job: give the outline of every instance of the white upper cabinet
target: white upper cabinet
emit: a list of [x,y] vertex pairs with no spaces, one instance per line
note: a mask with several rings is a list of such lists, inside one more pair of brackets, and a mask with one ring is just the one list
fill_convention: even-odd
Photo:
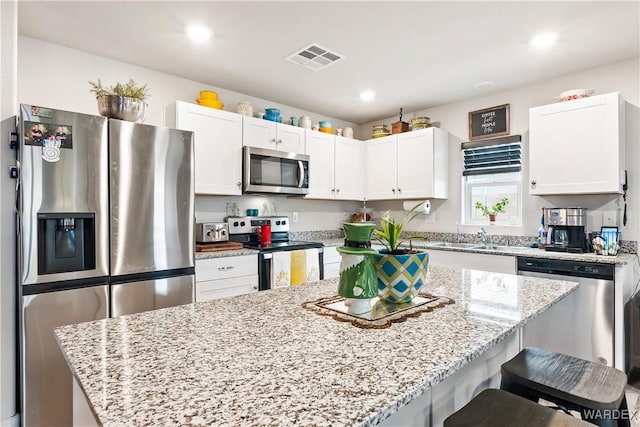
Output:
[[391,135],[370,140],[365,142],[366,146],[365,151],[365,196],[367,200],[397,199],[397,172],[398,168],[397,155],[397,135]]
[[606,94],[532,108],[529,112],[529,192],[535,195],[621,193],[624,164],[624,105],[618,92]]
[[242,116],[237,114],[185,102],[176,101],[176,119],[175,128],[194,131],[195,185],[195,194],[224,195],[240,195],[242,191],[241,187],[242,165]]
[[365,195],[368,200],[401,199],[433,198],[446,199],[448,195],[448,133],[433,127],[431,128],[398,134],[370,140],[366,142],[366,157],[365,166],[366,186]]
[[281,151],[304,154],[305,146],[305,129],[303,128],[247,116],[243,116],[243,145]]
[[432,127],[427,129],[408,132],[398,134],[398,198],[405,199],[428,198],[444,199],[448,198],[448,133],[437,128]]
[[348,200],[357,200],[359,201],[364,199],[364,162],[365,144],[361,141],[339,136],[335,136],[335,199]]
[[315,131],[306,130],[306,154],[310,156],[310,175],[309,180],[310,184],[309,193],[305,198],[316,199],[362,200],[364,195],[364,180],[363,176],[364,166],[363,160],[364,150],[364,144],[360,141]]

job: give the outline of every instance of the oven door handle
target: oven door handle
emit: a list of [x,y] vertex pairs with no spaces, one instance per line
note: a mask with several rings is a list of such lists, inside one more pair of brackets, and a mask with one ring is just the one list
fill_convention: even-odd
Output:
[[298,183],[297,187],[299,188],[302,188],[304,181],[304,166],[303,161],[299,160],[298,163]]
[[263,256],[264,259],[271,259],[273,258],[273,254],[271,253],[264,253]]

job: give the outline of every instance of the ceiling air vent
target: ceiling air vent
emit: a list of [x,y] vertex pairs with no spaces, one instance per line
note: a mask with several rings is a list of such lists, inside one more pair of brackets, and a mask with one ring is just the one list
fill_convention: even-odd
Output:
[[286,58],[286,60],[311,70],[318,71],[325,68],[334,63],[344,58],[344,56],[323,47],[315,43],[312,43]]

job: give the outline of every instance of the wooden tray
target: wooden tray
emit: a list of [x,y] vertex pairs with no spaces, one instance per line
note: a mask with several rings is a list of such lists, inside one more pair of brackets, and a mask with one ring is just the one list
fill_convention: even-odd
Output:
[[196,252],[210,252],[228,250],[235,250],[242,249],[243,247],[242,243],[238,242],[217,242],[213,243],[196,243]]

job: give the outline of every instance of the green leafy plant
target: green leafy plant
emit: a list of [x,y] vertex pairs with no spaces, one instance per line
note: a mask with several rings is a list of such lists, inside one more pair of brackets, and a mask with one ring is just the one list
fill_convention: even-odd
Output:
[[[391,216],[389,210],[382,216],[380,228],[374,230],[372,238],[384,245],[389,254],[403,254],[408,252],[412,252],[412,248],[408,249],[399,249],[399,246],[404,242],[401,239],[401,235],[405,227],[422,212],[418,209],[424,202],[420,202],[407,212],[403,218],[399,220]],[[422,236],[407,236],[408,239],[416,238]]]
[[97,99],[102,96],[109,95],[123,96],[142,100],[143,102],[148,96],[149,89],[146,84],[142,85],[139,85],[132,79],[125,83],[117,83],[111,86],[104,86],[99,78],[96,82],[89,81],[91,87],[90,92],[94,93]]
[[479,201],[475,203],[475,208],[481,211],[483,216],[495,215],[498,213],[504,213],[507,206],[509,202],[508,198],[504,197],[493,205],[489,207],[489,206]]

